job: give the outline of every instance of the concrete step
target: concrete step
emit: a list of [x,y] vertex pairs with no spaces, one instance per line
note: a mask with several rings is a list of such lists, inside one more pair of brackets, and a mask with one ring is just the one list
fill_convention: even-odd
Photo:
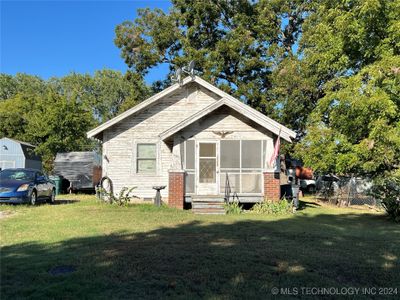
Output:
[[206,202],[192,202],[192,207],[209,207],[207,206],[216,207],[224,207],[224,204],[222,203]]
[[224,202],[224,197],[220,195],[196,195],[192,196],[192,201],[201,202],[206,202],[210,201],[215,202]]
[[196,197],[192,199],[192,207],[193,213],[198,214],[206,214],[221,215],[225,214],[224,203],[224,199],[219,196],[196,196]]

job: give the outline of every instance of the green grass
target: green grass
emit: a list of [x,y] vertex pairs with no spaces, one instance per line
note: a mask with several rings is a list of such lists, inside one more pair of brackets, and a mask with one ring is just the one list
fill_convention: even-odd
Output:
[[[160,208],[149,205],[140,205],[121,207],[99,203],[90,196],[64,196],[60,198],[79,201],[57,205],[21,206],[0,206],[4,218],[0,219],[1,237],[1,299],[29,298],[38,299],[50,299],[177,298],[187,299],[200,298],[216,299],[223,298],[270,298],[272,287],[286,288],[315,287],[397,287],[400,295],[400,226],[387,220],[382,213],[322,206],[311,201],[304,203],[304,207],[294,215],[277,216],[248,214],[219,216],[195,216],[189,211],[180,211],[164,207]],[[52,275],[48,271],[57,266],[73,266],[77,271],[67,274]]]

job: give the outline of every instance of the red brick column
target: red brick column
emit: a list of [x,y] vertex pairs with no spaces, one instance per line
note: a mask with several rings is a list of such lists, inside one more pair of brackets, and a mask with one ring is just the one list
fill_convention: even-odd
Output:
[[184,189],[185,185],[184,181],[185,175],[184,171],[170,171],[169,174],[169,181],[168,190],[169,194],[168,199],[168,205],[176,208],[183,209],[184,205]]
[[265,200],[274,201],[279,201],[280,199],[280,174],[276,172],[264,172],[264,198]]

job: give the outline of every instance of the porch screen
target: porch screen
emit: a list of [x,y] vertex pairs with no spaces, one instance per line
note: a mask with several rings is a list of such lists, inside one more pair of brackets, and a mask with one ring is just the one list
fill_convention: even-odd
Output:
[[225,193],[227,184],[229,184],[231,194],[232,193],[241,193],[258,194],[262,192],[262,180],[264,148],[264,141],[260,140],[222,140],[220,143],[221,170],[220,175],[220,193]]

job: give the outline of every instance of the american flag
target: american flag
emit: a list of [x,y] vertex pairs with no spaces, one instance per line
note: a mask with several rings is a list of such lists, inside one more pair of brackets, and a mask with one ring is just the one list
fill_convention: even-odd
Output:
[[278,137],[275,144],[274,151],[269,161],[269,165],[272,167],[275,166],[276,158],[278,157],[280,148],[280,135],[281,131],[280,129]]

